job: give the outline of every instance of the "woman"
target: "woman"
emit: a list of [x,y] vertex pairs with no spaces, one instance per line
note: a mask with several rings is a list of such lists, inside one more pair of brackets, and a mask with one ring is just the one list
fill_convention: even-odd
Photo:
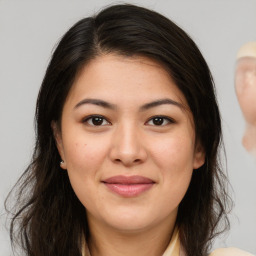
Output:
[[[66,33],[55,50],[45,75],[38,98],[36,111],[37,139],[32,162],[20,179],[19,205],[11,225],[11,240],[19,239],[27,256],[55,255],[112,255],[165,255],[183,255],[192,256],[207,255],[214,237],[228,227],[227,208],[228,196],[224,186],[225,178],[218,161],[218,152],[221,141],[221,125],[218,107],[215,98],[213,81],[207,65],[196,45],[189,36],[172,22],[159,14],[146,9],[130,5],[117,5],[105,9],[95,16],[81,20]],[[248,255],[238,250],[228,249],[215,252],[211,255]]]

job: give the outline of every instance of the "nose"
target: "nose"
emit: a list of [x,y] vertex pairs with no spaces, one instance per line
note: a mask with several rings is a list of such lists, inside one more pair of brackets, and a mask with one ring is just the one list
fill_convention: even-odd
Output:
[[139,164],[144,162],[147,158],[147,154],[146,149],[142,141],[142,137],[140,133],[139,132],[139,128],[133,125],[119,125],[121,126],[117,127],[115,132],[114,132],[111,144],[110,157],[113,162],[122,164],[125,166],[131,166]]

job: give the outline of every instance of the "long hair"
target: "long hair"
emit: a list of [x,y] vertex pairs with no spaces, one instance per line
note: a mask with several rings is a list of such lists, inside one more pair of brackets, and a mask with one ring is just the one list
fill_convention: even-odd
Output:
[[222,142],[220,113],[217,105],[213,80],[209,69],[202,55],[194,42],[184,31],[171,21],[158,13],[144,8],[132,5],[114,5],[103,10],[95,16],[83,19],[70,28],[60,41],[54,52],[45,74],[40,90],[37,102],[35,119],[36,127],[36,141],[32,161],[16,185],[18,193],[10,230],[11,238],[14,245],[17,240],[23,249],[27,256],[66,256],[81,255],[82,240],[84,236],[90,236],[85,216],[85,208],[75,195],[66,172],[63,172],[59,165],[60,159],[51,127],[52,121],[60,122],[63,106],[70,89],[81,68],[97,56],[109,53],[115,53],[126,56],[144,56],[160,63],[186,98],[194,119],[196,138],[205,150],[206,158],[205,164],[193,173],[191,182],[187,192],[179,206],[177,221],[181,242],[188,256],[202,256],[206,255],[215,236],[226,229],[229,225],[226,206],[229,198],[226,191],[226,178],[221,168],[219,160],[219,149]]

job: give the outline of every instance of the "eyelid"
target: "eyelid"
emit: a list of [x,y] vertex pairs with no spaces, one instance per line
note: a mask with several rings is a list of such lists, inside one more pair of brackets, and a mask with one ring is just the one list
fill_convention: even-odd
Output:
[[93,115],[86,116],[86,117],[82,119],[82,123],[86,123],[91,126],[95,127],[98,125],[89,124],[88,121],[89,120],[95,117],[101,118],[105,120],[108,124],[100,125],[97,126],[99,127],[108,125],[112,125],[111,124],[110,120],[109,122],[107,118],[101,115],[97,114],[91,114]]
[[[171,124],[176,123],[176,121],[172,118],[168,116],[162,115],[156,115],[151,117],[146,121],[145,125],[146,123],[146,125],[155,118],[162,118],[168,121],[168,124]],[[161,125],[156,125],[152,124],[152,126],[159,126],[159,127],[167,125],[167,124]]]
[[[82,123],[86,123],[90,126],[96,127],[97,126],[101,127],[102,126],[111,125],[111,122],[105,117],[101,115],[97,114],[91,114],[93,115],[86,116],[86,117],[82,119]],[[157,115],[150,117],[145,123],[146,125],[157,126],[165,126],[169,124],[176,123],[176,121],[172,118],[168,116],[162,115]],[[104,119],[107,124],[93,125],[95,124],[89,124],[88,121],[89,120],[93,118],[95,117]],[[149,124],[149,122],[153,120],[155,118],[161,118],[168,122],[167,124],[157,125],[153,124]]]

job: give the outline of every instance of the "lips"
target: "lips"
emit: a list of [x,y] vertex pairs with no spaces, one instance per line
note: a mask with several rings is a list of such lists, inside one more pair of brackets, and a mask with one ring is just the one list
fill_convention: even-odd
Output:
[[154,181],[148,178],[141,176],[113,176],[103,181],[103,182],[110,191],[121,196],[126,197],[134,197],[138,196],[143,193],[152,188],[152,187],[155,183]]

